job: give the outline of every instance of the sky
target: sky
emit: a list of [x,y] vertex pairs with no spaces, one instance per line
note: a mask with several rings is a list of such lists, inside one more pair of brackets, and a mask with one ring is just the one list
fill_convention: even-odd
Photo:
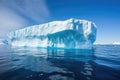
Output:
[[75,18],[89,20],[95,22],[97,26],[97,36],[96,43],[107,43],[120,42],[120,0],[0,0],[0,38],[3,38],[7,36],[5,35],[11,31],[12,31],[23,28],[29,26],[37,24],[47,23],[48,22],[58,20],[66,20],[71,18]]

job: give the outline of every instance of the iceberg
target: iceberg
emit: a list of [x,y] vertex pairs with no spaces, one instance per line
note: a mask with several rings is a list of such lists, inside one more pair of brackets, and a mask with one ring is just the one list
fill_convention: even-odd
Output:
[[116,45],[120,45],[120,42],[114,42],[111,44]]
[[0,45],[8,45],[9,44],[7,40],[5,39],[0,39]]
[[96,39],[96,35],[97,29],[95,23],[85,20],[81,20],[72,18],[64,21],[53,21],[48,23],[37,25],[35,25],[18,30],[11,32],[8,34],[7,35],[11,42],[12,47],[13,46],[24,47],[35,47],[52,48],[56,48],[73,49],[92,49],[93,43],[94,43]]

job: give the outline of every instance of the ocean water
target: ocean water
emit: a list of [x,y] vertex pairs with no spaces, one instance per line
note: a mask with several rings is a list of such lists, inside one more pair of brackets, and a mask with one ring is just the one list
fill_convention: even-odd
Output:
[[93,49],[91,50],[71,50],[55,49],[51,49],[33,48],[11,48],[8,46],[0,46],[0,80],[120,80],[120,46],[118,45],[95,45]]

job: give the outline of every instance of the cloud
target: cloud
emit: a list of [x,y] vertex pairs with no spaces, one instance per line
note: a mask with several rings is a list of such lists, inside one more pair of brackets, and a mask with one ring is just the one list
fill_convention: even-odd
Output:
[[43,22],[47,19],[48,19],[50,15],[49,12],[49,11],[45,2],[45,0],[0,0],[0,36],[5,36],[8,32],[21,28],[30,24],[32,20],[33,21],[39,23]]
[[15,13],[13,13],[15,12],[9,9],[0,7],[0,36],[5,36],[8,32],[21,28],[27,24],[27,22],[24,18],[20,16]]

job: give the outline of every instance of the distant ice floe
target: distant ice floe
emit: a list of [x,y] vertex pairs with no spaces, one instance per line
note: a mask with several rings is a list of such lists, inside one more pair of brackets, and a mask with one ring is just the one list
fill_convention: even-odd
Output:
[[8,41],[4,39],[0,39],[0,45],[8,45]]
[[114,42],[111,44],[116,45],[120,45],[120,42]]

